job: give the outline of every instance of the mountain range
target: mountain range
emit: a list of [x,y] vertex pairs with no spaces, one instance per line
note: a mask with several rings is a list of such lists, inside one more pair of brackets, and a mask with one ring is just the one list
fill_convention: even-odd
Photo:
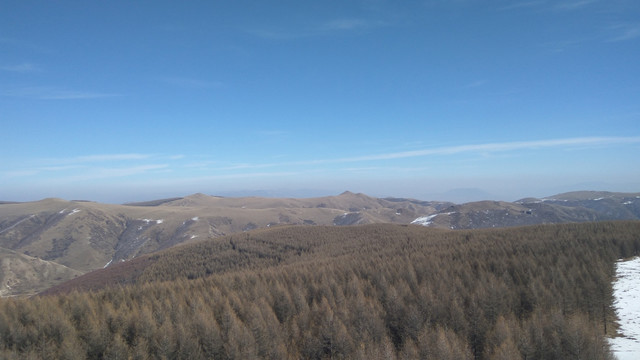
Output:
[[34,202],[14,203],[0,203],[0,296],[26,295],[36,293],[85,273],[178,245],[249,231],[287,225],[311,226],[315,225],[338,226],[379,223],[414,224],[446,229],[469,229],[587,221],[640,219],[640,193],[576,192],[561,194],[545,198],[527,198],[514,202],[482,201],[461,204],[400,198],[377,198],[346,191],[340,195],[304,199],[252,197],[233,198],[196,194],[184,197],[118,205],[83,201],[70,201],[52,198]]

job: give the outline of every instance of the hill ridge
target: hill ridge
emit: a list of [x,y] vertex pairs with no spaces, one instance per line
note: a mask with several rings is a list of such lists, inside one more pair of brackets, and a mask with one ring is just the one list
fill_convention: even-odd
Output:
[[529,198],[519,202],[483,201],[459,204],[401,198],[376,198],[360,193],[345,191],[341,195],[309,198],[222,197],[197,193],[183,197],[120,205],[91,202],[77,202],[51,198],[33,202],[0,204],[0,246],[26,255],[61,264],[83,273],[178,245],[233,234],[285,225],[308,225],[347,226],[376,223],[415,224],[446,229],[466,229],[517,226],[552,223],[631,219],[640,219],[640,193],[584,192],[565,193],[540,199]]

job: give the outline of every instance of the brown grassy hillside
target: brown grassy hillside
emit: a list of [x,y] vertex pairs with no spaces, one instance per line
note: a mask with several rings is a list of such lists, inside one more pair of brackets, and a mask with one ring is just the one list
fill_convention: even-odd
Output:
[[32,295],[44,290],[69,279],[81,275],[82,273],[59,264],[21,254],[11,250],[0,248],[0,296],[10,296],[15,294],[28,295]]
[[[59,199],[46,199],[38,202],[0,204],[0,247],[50,262],[60,264],[83,273],[177,245],[236,233],[286,224],[313,225],[346,225],[381,222],[408,223],[417,216],[432,212],[446,204],[434,202],[419,202],[410,200],[392,201],[346,192],[338,196],[304,199],[238,198],[226,198],[197,194],[181,198],[160,200],[144,203],[124,205],[103,204],[83,201],[67,201]],[[41,289],[43,284],[33,283],[34,288]],[[9,290],[10,295],[20,294]],[[26,289],[26,282],[21,288]]]

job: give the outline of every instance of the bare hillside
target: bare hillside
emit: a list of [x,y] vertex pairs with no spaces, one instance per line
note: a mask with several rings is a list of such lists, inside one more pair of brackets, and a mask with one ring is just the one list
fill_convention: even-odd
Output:
[[114,205],[83,201],[69,201],[58,199],[45,199],[37,202],[0,204],[0,246],[18,253],[60,264],[83,273],[109,266],[113,264],[177,245],[256,229],[285,225],[349,225],[385,222],[407,224],[417,217],[432,213],[451,204],[439,202],[422,202],[407,199],[392,201],[349,192],[337,196],[303,199],[249,197],[245,198],[228,198],[198,194],[185,197],[124,205]]
[[640,219],[640,193],[620,193],[585,191],[560,194],[540,199],[536,198],[527,198],[514,202],[484,201],[474,202],[450,206],[435,213],[415,219],[413,223],[432,227],[452,229],[469,229],[518,226],[540,224],[545,224],[613,220],[631,220]]
[[0,296],[23,295],[28,295],[37,293],[57,284],[73,278],[83,273],[59,264],[21,254],[11,250],[0,248]]

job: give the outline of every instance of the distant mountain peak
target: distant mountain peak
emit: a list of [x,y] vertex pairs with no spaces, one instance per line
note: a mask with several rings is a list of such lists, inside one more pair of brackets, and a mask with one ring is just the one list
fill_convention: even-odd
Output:
[[202,193],[194,193],[194,194],[186,196],[185,198],[196,199],[208,198],[212,196]]
[[353,197],[365,199],[372,199],[374,198],[366,194],[360,193],[356,193],[349,191],[345,191],[338,196],[343,197]]

